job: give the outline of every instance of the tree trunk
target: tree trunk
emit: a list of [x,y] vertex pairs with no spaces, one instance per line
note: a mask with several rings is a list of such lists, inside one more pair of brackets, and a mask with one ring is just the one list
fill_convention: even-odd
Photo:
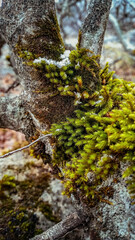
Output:
[[103,0],[91,0],[89,5],[87,15],[82,26],[82,30],[81,28],[82,34],[81,43],[81,47],[87,48],[94,52],[94,54],[99,54],[100,56],[101,52],[104,38],[105,29],[106,31],[106,26],[108,19],[110,9],[112,0],[107,0],[109,1]]
[[[74,108],[72,97],[58,96],[56,90],[50,90],[50,82],[42,75],[31,67],[23,63],[27,60],[27,56],[32,54],[37,57],[44,57],[58,61],[64,50],[63,42],[60,35],[59,27],[57,23],[55,9],[54,0],[3,0],[0,12],[0,32],[12,50],[12,61],[19,75],[20,83],[23,87],[23,91],[20,97],[12,98],[5,97],[0,99],[0,127],[5,128],[9,128],[21,131],[25,134],[28,139],[38,130],[41,132],[49,128],[53,122],[58,122],[65,119],[65,117],[72,115]],[[90,222],[87,227],[86,237],[81,238],[86,240],[131,240],[135,239],[135,207],[131,205],[131,202],[124,183],[119,176],[116,175],[115,178],[110,178],[103,183],[103,188],[108,187],[107,198],[92,208],[84,206],[80,201],[76,208],[77,214],[76,213],[67,218],[64,222],[59,223],[52,231],[43,234],[35,239],[55,239],[55,229],[63,228],[63,235],[82,224],[85,224],[90,217]],[[91,49],[96,54],[100,54],[102,47],[104,34],[111,4],[111,0],[91,0],[88,9],[88,13],[81,30],[80,46]],[[47,153],[51,153],[51,147],[47,140]],[[69,218],[73,220],[71,224],[65,225]],[[63,236],[58,234],[58,238]],[[51,233],[54,235],[46,235]]]

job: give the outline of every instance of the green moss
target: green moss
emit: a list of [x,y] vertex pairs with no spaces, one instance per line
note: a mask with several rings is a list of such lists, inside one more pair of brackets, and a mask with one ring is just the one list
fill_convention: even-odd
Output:
[[[112,79],[112,73],[108,73],[108,63],[103,70],[99,69],[97,75],[102,84],[100,91],[90,94],[88,84],[87,86],[85,96],[83,91],[80,104],[78,108],[75,112],[76,116],[75,118],[69,118],[64,122],[52,125],[51,131],[56,137],[56,147],[54,151],[54,157],[53,159],[54,163],[62,167],[64,175],[65,194],[69,195],[72,193],[76,193],[79,189],[82,196],[92,202],[97,200],[101,202],[101,195],[103,199],[106,195],[101,191],[100,186],[104,180],[105,180],[110,176],[119,171],[120,162],[127,162],[129,166],[123,174],[123,177],[131,177],[130,181],[128,181],[128,188],[132,198],[135,199],[135,167],[134,163],[135,157],[135,84],[131,82],[127,82],[121,79]],[[82,81],[83,76],[80,74],[78,85],[82,85],[83,79]],[[72,64],[75,64],[76,59],[73,52],[72,59]]]
[[12,176],[4,175],[2,179],[0,181],[0,198],[6,198],[7,196],[5,193],[5,191],[15,188],[16,186],[15,182],[15,178]]
[[[37,222],[37,217],[32,213],[30,213],[24,209],[25,210],[21,209],[23,210],[14,211],[10,213],[10,221],[9,219],[7,230],[9,236],[10,233],[10,238],[11,240],[18,239],[22,240],[27,239],[35,235],[35,226]],[[4,238],[7,239],[9,238]]]
[[47,17],[43,19],[39,19],[34,23],[32,24],[35,24],[37,30],[33,31],[34,32],[30,35],[26,35],[22,42],[21,35],[16,46],[16,49],[20,57],[24,59],[31,60],[32,60],[40,56],[40,57],[45,56],[52,59],[59,60],[60,56],[64,51],[64,46],[60,33],[59,25],[58,24],[56,15],[52,12],[51,11]]
[[69,64],[66,64],[66,66],[62,66],[58,67],[57,65],[53,64],[48,64],[44,59],[40,62],[33,62],[31,61],[27,63],[28,65],[32,66],[43,75],[46,77],[44,78],[49,80],[51,84],[53,89],[63,96],[70,96],[74,98],[75,105],[78,105],[78,102],[82,101],[84,99],[89,97],[89,94],[91,94],[95,91],[100,89],[101,82],[100,75],[100,66],[97,62],[96,60],[98,60],[99,56],[92,55],[91,57],[87,55],[92,52],[86,49],[85,49],[72,50],[69,56]]
[[[68,96],[74,99],[75,109],[73,118],[69,118],[64,122],[52,125],[51,132],[55,136],[56,144],[53,159],[54,164],[57,164],[62,167],[65,187],[65,194],[69,195],[80,191],[80,195],[83,196],[92,203],[97,201],[101,201],[101,197],[104,198],[105,193],[101,191],[100,187],[103,181],[119,171],[120,163],[123,162],[129,163],[127,169],[123,174],[123,178],[131,177],[131,179],[127,181],[128,185],[128,188],[132,198],[135,199],[135,164],[134,166],[135,155],[135,84],[131,82],[127,82],[121,79],[112,79],[113,72],[108,73],[108,63],[103,70],[98,63],[99,57],[94,55],[90,56],[92,52],[86,49],[81,49],[79,45],[78,45],[76,50],[71,51],[69,58],[69,63],[64,66],[58,66],[54,64],[48,64],[45,60],[38,63],[32,61],[28,63],[43,75],[45,76],[45,80],[50,81],[52,88],[56,93],[66,97]],[[81,39],[81,32],[79,35],[79,39]]]
[[[37,229],[36,225],[38,224],[38,220],[34,213],[35,213],[36,209],[40,210],[45,215],[47,219],[51,221],[58,222],[59,218],[53,213],[51,205],[45,202],[41,202],[39,199],[46,188],[48,189],[50,176],[46,173],[45,173],[42,164],[40,167],[38,164],[38,169],[41,174],[33,178],[33,176],[28,176],[26,180],[20,182],[15,180],[14,177],[9,176],[5,175],[1,181],[2,183],[2,191],[8,191],[8,195],[4,198],[1,193],[0,198],[0,209],[1,207],[0,216],[0,239],[9,240],[14,240],[18,239],[22,240],[26,240],[33,237],[37,234],[40,234],[42,231],[42,229]],[[12,194],[18,195],[20,200],[16,202],[12,199]],[[33,167],[36,168],[36,166]],[[10,185],[9,183],[10,180]]]
[[61,219],[57,217],[59,216],[56,216],[53,212],[50,204],[48,203],[41,202],[39,205],[39,209],[44,215],[48,220],[58,223],[60,220]]

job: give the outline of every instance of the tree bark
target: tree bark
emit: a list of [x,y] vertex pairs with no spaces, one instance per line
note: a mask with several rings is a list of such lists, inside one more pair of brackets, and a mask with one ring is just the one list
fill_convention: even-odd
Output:
[[83,222],[80,215],[79,217],[77,214],[78,213],[74,213],[70,215],[65,219],[52,227],[45,232],[39,235],[34,237],[35,238],[31,238],[31,240],[57,240],[59,239],[69,232],[73,230],[77,227],[80,226]]
[[[12,57],[14,65],[18,72],[20,82],[24,89],[20,98],[0,98],[0,127],[18,130],[24,132],[28,137],[32,136],[37,129],[42,132],[42,130],[49,129],[49,126],[54,122],[64,120],[66,116],[70,116],[74,109],[72,97],[64,97],[57,95],[51,96],[57,92],[48,91],[50,84],[42,75],[30,67],[23,63],[24,61],[19,54],[20,51],[26,51],[31,52],[39,56],[43,56],[52,59],[60,56],[63,50],[63,45],[56,22],[54,21],[55,38],[52,38],[53,31],[48,32],[52,23],[52,17],[55,21],[55,8],[53,0],[3,0],[0,12],[0,32],[12,50]],[[104,202],[100,202],[96,207],[89,209],[89,206],[85,207],[88,213],[85,212],[83,217],[92,214],[90,226],[90,230],[88,230],[88,239],[93,240],[131,240],[135,239],[135,233],[134,228],[135,218],[134,216],[135,210],[132,205],[124,183],[119,176],[116,176],[117,184],[112,177],[103,183],[103,187],[111,187],[115,190],[113,194],[107,197]],[[105,29],[111,4],[111,0],[91,0],[88,10],[88,13],[83,25],[81,32],[80,46],[83,47],[88,48],[96,54],[100,54],[102,46]],[[43,233],[43,236],[49,236],[49,239],[57,239],[81,224],[82,222],[79,206],[78,209],[77,215],[72,215],[45,233]],[[56,46],[56,37],[59,47],[49,51],[50,47]],[[57,238],[53,238],[54,230]],[[35,237],[35,239],[48,239],[40,237],[42,238]],[[108,204],[113,202],[113,206]],[[63,223],[65,227],[63,228]]]
[[94,54],[99,54],[100,56],[101,52],[103,43],[104,35],[106,29],[106,25],[108,20],[109,13],[112,1],[113,0],[91,0],[88,7],[87,15],[82,26],[81,30],[82,34],[81,41],[80,43],[81,47],[87,48],[94,52]]
[[[4,0],[0,12],[0,32],[6,41],[9,45],[12,51],[12,62],[14,63],[14,67],[19,76],[20,82],[24,89],[23,94],[24,101],[23,102],[25,110],[27,113],[27,118],[32,119],[35,127],[41,131],[49,128],[52,122],[56,122],[65,119],[65,116],[69,115],[74,109],[71,98],[66,98],[55,94],[55,92],[48,90],[50,86],[50,82],[43,76],[35,70],[23,63],[25,60],[20,57],[18,52],[21,50],[26,51],[32,52],[38,56],[43,56],[47,58],[59,57],[61,53],[64,49],[62,40],[60,35],[60,31],[55,20],[56,17],[54,0],[42,0],[38,1],[34,0],[33,1],[29,0],[28,1],[20,0],[14,1],[12,0],[8,1]],[[49,31],[53,23],[54,30]],[[56,33],[52,36],[53,31]],[[44,34],[43,31],[47,28]],[[19,128],[15,130],[20,130]],[[10,127],[9,125],[6,127]]]
[[24,107],[24,101],[22,97],[22,96],[18,97],[1,97],[0,100],[0,127],[3,128],[8,128],[13,130],[22,132],[25,134],[26,138],[28,138],[34,134],[35,128],[32,122],[30,117],[27,115],[29,115],[25,108]]
[[[60,34],[59,27],[56,31],[53,39],[52,35],[52,31],[48,30],[48,33],[45,29],[50,29],[52,22],[52,16],[55,20],[56,15],[55,10],[54,0],[39,1],[33,0],[24,1],[24,0],[11,1],[3,0],[0,12],[0,31],[5,40],[9,45],[12,51],[12,62],[14,62],[14,67],[18,73],[20,80],[20,82],[24,90],[23,94],[24,98],[24,107],[30,119],[32,118],[34,126],[41,131],[49,128],[52,123],[64,120],[66,116],[70,116],[74,110],[73,101],[72,97],[65,97],[57,95],[54,91],[48,91],[50,84],[47,79],[38,72],[25,64],[23,59],[19,56],[18,51],[22,50],[31,52],[35,54],[49,58],[53,58],[54,55],[58,57],[61,53],[58,48],[53,48],[53,53],[50,49],[48,52],[48,42],[50,44],[49,49],[57,44],[62,51],[63,49],[63,43]],[[111,5],[111,1],[100,1],[100,5],[98,0],[94,1],[91,1],[88,9],[88,13],[82,29],[82,33],[81,46],[94,50],[95,55],[101,51],[103,37],[107,20],[109,9]],[[93,15],[92,11],[96,11]],[[57,39],[58,44],[56,42]]]

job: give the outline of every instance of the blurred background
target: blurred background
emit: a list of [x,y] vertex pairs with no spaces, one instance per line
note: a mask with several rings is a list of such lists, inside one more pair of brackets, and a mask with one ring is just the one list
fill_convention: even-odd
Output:
[[[103,48],[101,58],[101,66],[104,66],[106,62],[109,62],[111,70],[115,71],[115,76],[126,80],[135,82],[135,0],[113,0],[106,32],[105,35]],[[44,182],[44,177],[43,172],[45,173],[51,171],[48,166],[43,165],[42,161],[33,159],[33,157],[29,156],[29,151],[21,152],[6,159],[0,159],[0,189],[3,183],[1,181],[9,181],[9,179],[3,180],[4,176],[14,176],[19,181],[23,181],[26,179],[32,182],[32,179],[37,179],[37,184],[34,189],[39,188],[38,180],[42,185],[44,190],[46,186]],[[78,36],[78,32],[85,17],[87,12],[87,8],[91,0],[55,0],[56,4],[57,14],[62,36],[67,49],[73,49],[76,47]],[[5,96],[15,96],[20,94],[22,90],[17,77],[10,62],[10,50],[1,37],[0,39],[0,97]],[[52,180],[54,181],[51,187],[52,199],[44,191],[44,197],[41,198],[42,192],[39,193],[40,202],[44,201],[44,215],[45,219],[48,219],[47,216],[52,218],[46,221],[46,226],[40,227],[44,230],[50,226],[54,222],[61,218],[69,206],[64,198],[57,199],[53,199],[56,194],[60,196],[62,186],[58,184],[58,180]],[[24,135],[11,130],[0,128],[0,155],[1,155],[11,150],[16,149],[26,144]],[[18,204],[26,198],[25,191],[23,191],[23,197],[18,192],[14,194],[12,199]],[[3,216],[0,215],[0,228],[4,230],[5,226],[1,228],[1,218],[3,223]],[[10,239],[17,239],[17,237],[10,235]],[[59,206],[54,206],[55,201],[59,202]],[[4,236],[5,232],[2,230],[3,232],[0,239]],[[10,228],[6,231],[10,233]],[[31,201],[35,202],[34,197]],[[55,215],[59,212],[58,216]],[[2,192],[0,191],[0,197]],[[46,207],[46,201],[48,205]],[[11,192],[8,193],[12,195]],[[16,204],[14,206],[16,209]],[[52,202],[53,206],[51,206]],[[1,205],[1,198],[0,203]]]

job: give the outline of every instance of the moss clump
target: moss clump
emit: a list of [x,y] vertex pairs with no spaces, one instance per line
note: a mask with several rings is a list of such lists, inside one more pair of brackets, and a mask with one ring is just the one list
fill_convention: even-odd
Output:
[[[38,219],[35,214],[36,210],[40,210],[49,221],[59,222],[58,217],[54,214],[51,206],[46,202],[44,202],[39,199],[44,191],[49,185],[49,181],[50,177],[47,173],[44,172],[43,165],[37,165],[38,169],[41,173],[35,177],[31,176],[27,176],[27,179],[21,182],[14,179],[14,177],[9,176],[5,175],[1,181],[0,200],[0,209],[1,207],[0,216],[0,239],[7,240],[25,240],[29,239],[42,232],[42,229],[37,228],[36,226],[38,223]],[[13,196],[19,196],[19,201],[15,202]],[[34,170],[36,167],[34,165]]]
[[[75,118],[69,118],[64,122],[52,125],[51,131],[56,137],[56,147],[54,151],[54,155],[53,162],[63,168],[65,190],[65,194],[69,195],[72,193],[76,193],[79,189],[81,195],[86,197],[88,200],[92,201],[97,199],[101,200],[101,196],[106,195],[101,193],[100,186],[104,180],[118,171],[120,166],[120,162],[127,162],[128,166],[126,170],[123,174],[123,177],[131,177],[130,181],[128,181],[128,187],[132,198],[135,198],[135,166],[134,162],[135,158],[135,84],[131,82],[127,82],[121,79],[112,79],[112,73],[108,73],[108,63],[103,70],[98,69],[97,75],[102,84],[101,89],[97,92],[96,90],[93,94],[89,94],[89,88],[88,84],[86,90],[87,91],[86,98],[81,98],[81,102],[77,110],[75,110]],[[79,79],[84,78],[80,74]]]
[[5,193],[5,191],[10,190],[16,188],[15,179],[13,176],[4,175],[2,179],[0,181],[0,198],[6,198],[7,197]]
[[53,62],[49,64],[48,63],[45,59],[37,61],[29,61],[27,64],[34,67],[37,71],[41,72],[44,75],[45,79],[49,80],[51,84],[53,89],[57,91],[55,92],[63,96],[70,96],[74,98],[75,100],[75,105],[76,105],[84,99],[86,99],[90,97],[88,96],[96,90],[99,90],[101,81],[99,73],[100,73],[100,66],[97,62],[96,60],[98,60],[100,56],[88,56],[88,54],[92,52],[86,49],[78,49],[70,52],[68,61],[64,66],[62,60],[57,62]]
[[31,59],[32,60],[40,56],[47,56],[47,58],[49,58],[57,60],[61,57],[60,56],[64,51],[64,46],[60,33],[59,25],[58,24],[56,15],[52,12],[50,12],[48,16],[46,18],[42,19],[37,19],[36,23],[32,23],[36,26],[36,28],[31,35],[26,35],[22,42],[21,35],[16,46],[16,49],[18,53],[21,58],[29,60]]
[[[26,240],[35,235],[35,229],[37,221],[37,216],[32,213],[29,212],[25,209],[19,209],[21,210],[11,211],[10,210],[10,215],[7,228],[6,230],[10,236],[10,239],[13,240],[17,239],[22,240],[26,239]],[[4,239],[8,239],[8,236],[7,238]]]
[[119,171],[120,162],[128,163],[127,170],[123,173],[123,177],[131,177],[131,179],[127,181],[130,194],[132,198],[135,198],[135,167],[134,163],[135,157],[135,84],[131,82],[127,82],[121,79],[112,79],[113,72],[108,73],[108,63],[103,70],[98,63],[99,56],[88,56],[92,53],[86,49],[80,49],[79,44],[77,50],[71,51],[68,61],[61,67],[61,61],[48,64],[49,63],[45,59],[38,62],[32,61],[27,63],[45,76],[45,80],[49,80],[52,85],[52,88],[56,90],[56,93],[66,97],[69,96],[73,98],[76,106],[74,113],[74,118],[67,118],[67,120],[58,124],[53,124],[51,130],[52,134],[56,137],[56,146],[53,159],[54,164],[57,164],[63,168],[65,190],[65,194],[70,195],[71,193],[75,193],[79,190],[81,195],[86,197],[88,200],[95,201],[95,199],[101,200],[100,195],[101,195],[100,186],[108,177]]
[[52,125],[51,131],[56,137],[56,147],[54,151],[53,163],[59,165],[63,168],[64,176],[65,193],[69,195],[72,193],[76,193],[79,188],[81,195],[92,201],[97,198],[101,200],[99,196],[100,191],[99,188],[103,181],[118,171],[120,165],[120,161],[128,162],[129,168],[123,173],[123,177],[132,176],[132,180],[128,181],[130,194],[132,198],[135,198],[135,192],[134,188],[135,184],[135,168],[134,164],[135,144],[135,115],[134,111],[135,95],[135,84],[131,82],[127,82],[121,79],[112,79],[113,72],[108,73],[108,63],[103,70],[97,62],[99,56],[89,56],[90,51],[86,49],[78,49],[70,52],[68,62],[63,66],[59,66],[58,62],[50,65],[47,61],[43,60],[39,62],[30,62],[29,64],[45,75],[45,79],[49,79],[57,93],[63,96],[71,96],[74,100],[74,104],[76,105],[76,109],[74,112],[74,118],[69,118],[64,122]]
[[53,212],[50,204],[48,203],[41,202],[39,205],[39,209],[44,215],[48,220],[58,223],[60,220],[61,219],[57,217],[59,216],[56,216]]

